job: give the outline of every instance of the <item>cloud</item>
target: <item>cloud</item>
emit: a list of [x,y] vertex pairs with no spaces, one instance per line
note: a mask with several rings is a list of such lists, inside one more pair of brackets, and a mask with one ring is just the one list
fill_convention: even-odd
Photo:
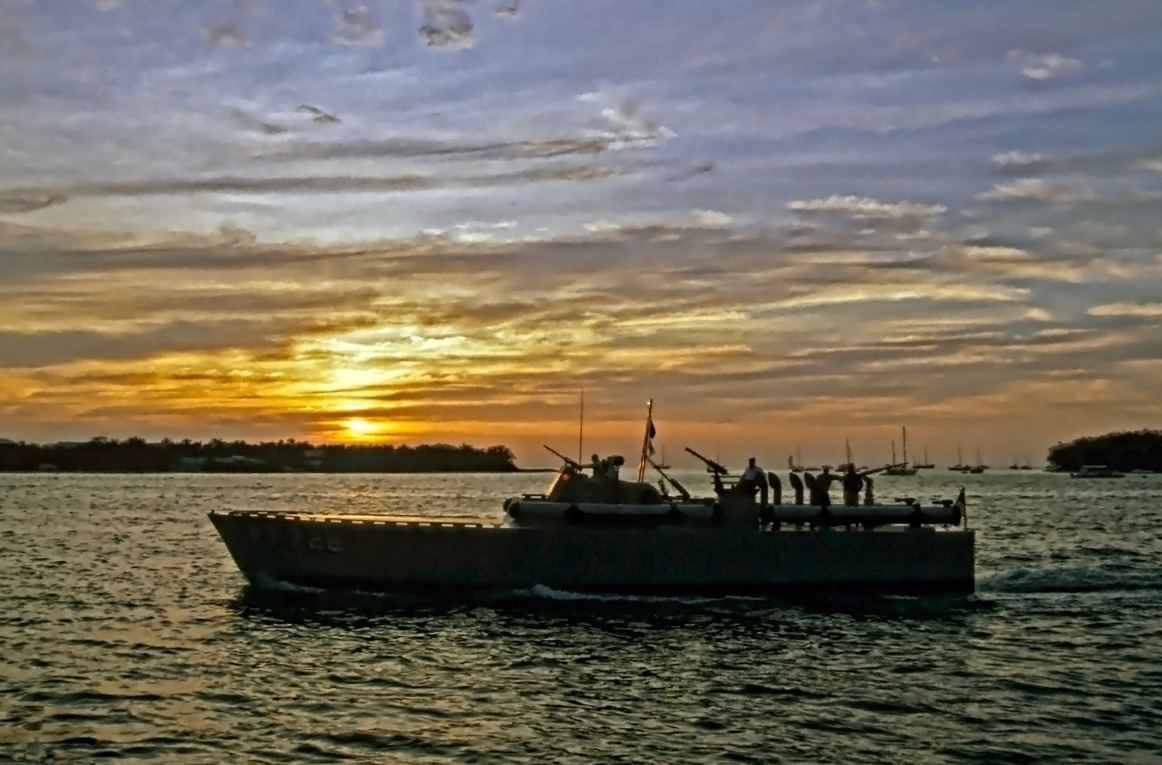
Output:
[[440,48],[458,48],[472,46],[474,23],[464,8],[469,0],[422,0],[422,22],[418,32],[428,46]]
[[333,39],[341,44],[355,46],[378,47],[383,43],[383,35],[378,15],[374,9],[366,5],[358,5],[341,9],[334,19],[335,26]]
[[730,216],[718,210],[693,210],[683,218],[668,222],[614,222],[598,221],[585,224],[586,230],[595,233],[661,236],[675,235],[693,229],[725,229],[733,222]]
[[847,212],[855,219],[864,220],[922,218],[943,214],[947,208],[942,205],[927,205],[915,202],[905,202],[888,203],[865,197],[831,195],[827,198],[792,202],[787,205],[788,209],[798,212]]
[[547,159],[576,155],[587,156],[601,153],[610,149],[610,141],[597,138],[551,138],[487,141],[462,141],[400,137],[379,139],[362,139],[332,142],[315,141],[290,143],[263,149],[255,154],[255,158],[282,161],[350,159],[407,159],[514,160]]
[[55,192],[49,192],[39,193],[34,191],[28,192],[15,191],[7,193],[0,192],[0,214],[17,214],[30,212],[61,204],[67,201],[67,195]]
[[1021,74],[1028,79],[1038,81],[1063,78],[1075,76],[1083,71],[1083,66],[1081,60],[1065,57],[1055,54],[1038,55],[1018,50],[1009,51],[1007,58],[1012,61],[1022,65]]
[[238,26],[231,24],[225,24],[207,27],[202,31],[209,44],[214,47],[245,47],[246,42],[244,34]]
[[1019,151],[1011,151],[996,155],[992,158],[991,162],[994,167],[999,169],[1018,168],[1026,168],[1042,166],[1048,164],[1047,158],[1040,154],[1030,154]]
[[1035,178],[1022,178],[1011,183],[997,184],[990,191],[977,195],[977,199],[988,201],[1011,202],[1043,202],[1060,205],[1067,205],[1095,199],[1094,193],[1084,181],[1051,181]]
[[353,193],[397,193],[443,189],[501,187],[558,182],[586,182],[615,175],[625,171],[618,168],[587,164],[545,163],[507,172],[441,178],[416,174],[394,175],[306,175],[271,177],[254,177],[239,175],[206,177],[194,179],[149,179],[102,183],[80,183],[40,189],[17,189],[0,193],[0,213],[29,212],[83,197],[127,197],[180,196],[206,194],[330,194]]
[[1089,314],[1095,316],[1123,316],[1149,318],[1162,318],[1162,303],[1134,303],[1118,302],[1094,306],[1088,310]]

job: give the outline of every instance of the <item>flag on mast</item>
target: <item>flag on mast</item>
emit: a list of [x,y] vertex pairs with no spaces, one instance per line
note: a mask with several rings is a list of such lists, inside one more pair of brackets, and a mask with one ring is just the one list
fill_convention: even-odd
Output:
[[653,456],[654,452],[652,441],[656,434],[656,429],[652,421],[652,413],[653,399],[651,398],[648,403],[647,418],[646,426],[638,467],[637,481],[640,482],[644,480],[645,471],[648,459]]

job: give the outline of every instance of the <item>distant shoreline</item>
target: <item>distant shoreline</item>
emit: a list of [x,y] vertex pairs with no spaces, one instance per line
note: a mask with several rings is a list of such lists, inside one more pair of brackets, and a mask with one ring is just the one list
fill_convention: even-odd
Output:
[[253,444],[242,441],[227,442],[220,439],[203,442],[166,440],[151,443],[137,437],[120,441],[99,437],[86,442],[64,442],[47,445],[29,444],[0,438],[0,472],[183,473],[498,473],[527,472],[516,465],[513,453],[504,445],[481,448],[443,444],[412,446],[380,445],[314,445],[292,439]]

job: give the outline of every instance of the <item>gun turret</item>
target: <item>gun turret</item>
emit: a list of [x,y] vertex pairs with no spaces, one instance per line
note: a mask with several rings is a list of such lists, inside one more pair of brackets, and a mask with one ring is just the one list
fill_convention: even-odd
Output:
[[729,471],[719,463],[704,456],[689,447],[685,447],[685,450],[706,464],[708,471],[720,476],[725,475],[729,475]]
[[584,467],[581,464],[546,445],[542,445],[546,449],[558,457],[568,466],[576,470],[580,470]]

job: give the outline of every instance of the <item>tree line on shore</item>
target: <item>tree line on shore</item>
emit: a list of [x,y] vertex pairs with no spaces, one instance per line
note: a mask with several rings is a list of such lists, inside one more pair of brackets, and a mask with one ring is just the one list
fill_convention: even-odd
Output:
[[1065,471],[1077,471],[1084,465],[1103,465],[1122,472],[1128,472],[1136,470],[1162,472],[1162,431],[1152,430],[1139,430],[1108,433],[1100,436],[1079,438],[1067,443],[1059,443],[1049,449],[1048,462],[1055,469]]
[[441,444],[415,446],[375,444],[314,444],[293,439],[254,443],[216,439],[205,442],[191,440],[150,442],[138,437],[121,440],[97,437],[86,442],[46,444],[0,441],[0,471],[131,472],[322,472],[332,473],[511,472],[518,470],[513,453],[505,446],[476,447]]

